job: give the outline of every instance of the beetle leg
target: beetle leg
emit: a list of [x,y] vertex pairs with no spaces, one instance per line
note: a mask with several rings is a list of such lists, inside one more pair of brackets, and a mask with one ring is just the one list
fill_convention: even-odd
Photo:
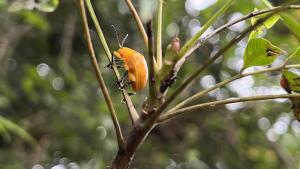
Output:
[[110,63],[104,67],[107,68],[112,69],[112,67],[115,63],[117,66],[117,68],[125,68],[123,66],[119,65],[116,64],[123,62],[121,61],[123,60],[114,57],[113,52],[112,55],[112,59],[111,63]]
[[[129,92],[128,95],[131,96],[136,94],[136,92]],[[123,105],[126,101],[124,97],[121,101],[121,102]]]
[[126,101],[124,97],[121,101],[122,104],[125,104]]
[[110,63],[104,67],[107,69],[112,69],[112,63]]
[[117,65],[117,68],[120,69],[124,69],[125,67],[121,65]]
[[127,94],[130,96],[135,95],[137,93],[135,92],[131,92]]
[[113,64],[116,64],[117,68],[120,69],[124,69],[125,67],[121,65],[117,65],[116,63],[119,63],[123,61],[121,60],[116,61],[115,63],[111,63],[105,66],[105,68],[112,69]]
[[123,75],[119,81],[117,81],[117,85],[118,85],[120,90],[126,88],[127,86],[124,82],[125,79],[128,73],[128,71],[126,71],[124,75]]

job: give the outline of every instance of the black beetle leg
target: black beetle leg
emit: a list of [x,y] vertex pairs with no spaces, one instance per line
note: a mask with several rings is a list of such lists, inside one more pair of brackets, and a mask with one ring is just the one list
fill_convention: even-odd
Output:
[[131,96],[137,94],[134,92],[129,92],[128,95]]
[[120,90],[121,90],[127,87],[127,84],[124,83],[124,81],[128,73],[128,69],[124,74],[118,82],[117,80],[117,85],[118,85]]
[[[123,61],[121,59],[115,58],[115,56],[113,54],[112,52],[112,59],[111,63],[110,63],[104,67],[107,68],[112,69],[112,66],[115,64],[120,63]],[[123,66],[119,65],[117,65],[117,68],[125,68]]]

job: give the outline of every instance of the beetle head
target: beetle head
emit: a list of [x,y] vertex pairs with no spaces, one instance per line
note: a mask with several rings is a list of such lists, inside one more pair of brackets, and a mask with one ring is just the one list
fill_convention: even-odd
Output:
[[127,57],[127,58],[132,55],[132,51],[133,52],[130,48],[124,47],[119,48],[117,51],[115,51],[113,52],[114,56],[115,56],[120,59],[123,59]]

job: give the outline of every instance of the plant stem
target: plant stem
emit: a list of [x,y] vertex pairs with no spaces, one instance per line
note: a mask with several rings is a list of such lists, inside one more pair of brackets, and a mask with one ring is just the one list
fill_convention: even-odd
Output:
[[[217,59],[221,56],[234,45],[245,37],[248,33],[254,29],[259,25],[263,23],[264,21],[276,13],[274,12],[273,12],[260,20],[253,25],[247,28],[235,37],[225,46],[212,57],[206,61],[203,65],[185,80],[175,91],[158,109],[152,116],[150,120],[149,118],[149,123],[151,123],[157,119],[158,117],[173,100],[190,84],[197,76],[201,73],[211,64]],[[190,53],[188,52],[184,55],[189,55]],[[194,48],[193,46],[191,49]]]
[[214,23],[216,19],[226,11],[234,1],[235,0],[227,0],[227,2],[206,22],[201,28],[190,40],[186,42],[179,52],[178,57],[179,58],[183,57],[186,53],[198,40],[203,33]]
[[[235,24],[250,18],[267,13],[274,11],[279,11],[291,9],[300,9],[300,5],[290,5],[288,6],[283,6],[275,7],[271,9],[267,9],[259,11],[255,11],[248,14],[235,20],[229,22],[222,26],[217,29],[200,40],[197,41],[194,46],[190,48],[191,49],[187,51],[185,55],[180,58],[173,67],[171,71],[169,73],[168,78],[166,78],[162,84],[163,85],[168,84],[168,86],[163,86],[164,91],[166,91],[170,85],[171,86],[173,84],[176,78],[177,74],[181,67],[187,60],[190,55],[197,49],[205,43],[207,42],[207,40],[220,32]],[[172,83],[167,83],[167,82],[171,82]]]
[[155,69],[157,73],[162,67],[162,12],[163,4],[163,0],[158,0],[158,4],[157,19],[157,35],[156,52],[156,58]]
[[147,34],[145,30],[141,20],[138,14],[131,1],[132,0],[125,0],[126,3],[129,9],[134,17],[136,23],[141,34],[143,38],[144,43],[146,48],[148,47],[148,39]]
[[296,98],[300,97],[300,94],[280,94],[276,95],[272,95],[254,96],[238,98],[231,98],[223,100],[216,101],[199,104],[176,110],[163,115],[159,118],[158,122],[163,122],[181,114],[191,112],[198,110],[202,109],[200,108],[214,107],[219,105],[223,105],[232,103],[243,102],[253,101],[264,100],[276,99],[283,98]]
[[156,87],[155,72],[154,58],[153,45],[153,38],[152,33],[151,22],[149,22],[147,23],[147,27],[148,45],[149,45],[148,48],[149,66],[149,106],[152,107],[156,105],[157,99],[157,91]]
[[91,38],[89,31],[89,28],[87,20],[84,2],[84,0],[79,0],[80,10],[81,15],[82,19],[84,32],[86,40],[87,43],[91,61],[96,74],[97,79],[100,87],[103,93],[105,100],[110,112],[112,120],[114,125],[117,138],[118,144],[120,148],[124,148],[124,141],[121,130],[116,114],[114,107],[105,83],[101,73],[101,71],[98,64],[94,50]]
[[[99,38],[105,50],[106,55],[110,63],[112,62],[112,56],[110,51],[103,33],[97,18],[92,6],[90,0],[86,0],[87,7],[92,19],[94,24]],[[133,125],[135,125],[139,118],[139,116],[132,102],[130,97],[125,89],[122,89],[122,92],[128,109],[131,120]],[[118,70],[114,64],[112,67],[114,72],[117,79],[118,80],[122,79],[121,78],[121,76]]]
[[171,109],[166,112],[167,113],[174,111],[188,104],[197,99],[198,99],[212,91],[218,88],[219,88],[223,87],[229,83],[238,79],[240,79],[247,76],[253,75],[270,72],[277,71],[279,71],[286,68],[300,68],[300,64],[293,64],[295,65],[290,65],[282,66],[271,68],[266,69],[252,72],[240,74],[238,74],[217,84],[209,88],[199,92],[190,97],[183,101],[179,103]]
[[191,49],[192,50],[188,53],[191,53],[198,48],[203,44],[209,39],[215,35],[235,24],[251,18],[256,16],[268,13],[275,11],[279,12],[281,11],[293,9],[300,9],[300,5],[289,5],[287,6],[280,6],[272,8],[256,11],[250,13],[246,15],[236,19],[236,20],[231,21],[225,24],[214,31],[210,33],[204,37],[196,43],[193,50]]

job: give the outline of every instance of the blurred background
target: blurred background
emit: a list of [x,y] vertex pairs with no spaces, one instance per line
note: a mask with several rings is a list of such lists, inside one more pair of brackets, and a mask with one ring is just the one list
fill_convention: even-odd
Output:
[[[56,10],[49,6],[34,7],[35,3],[46,1],[22,0],[0,0],[0,148],[0,168],[7,169],[51,169],[89,169],[104,168],[113,158],[117,150],[115,135],[107,107],[100,90],[88,56],[87,46],[84,41],[78,7],[76,1],[61,0]],[[154,129],[136,154],[131,168],[146,169],[160,168],[173,169],[239,169],[244,168],[267,169],[300,169],[300,123],[294,120],[289,100],[285,99],[278,100],[235,104],[211,108],[181,116]],[[165,0],[163,15],[163,51],[177,33],[182,44],[198,31],[205,22],[224,4],[225,0]],[[121,37],[130,34],[124,45],[146,54],[142,39],[124,0],[93,0],[94,7],[111,50],[117,50],[118,44],[111,25],[115,25]],[[247,43],[247,38],[245,38],[219,59],[186,90],[179,97],[174,103],[238,73],[243,64],[243,52]],[[202,102],[234,97],[285,93],[279,86],[280,73],[270,73],[241,79],[213,92],[197,102]],[[206,44],[196,51],[184,65],[178,76],[177,85],[197,67],[250,24],[249,20],[233,26],[210,39]],[[94,45],[107,84],[115,105],[122,128],[128,134],[131,123],[128,117],[125,105],[121,103],[122,97],[115,84],[116,80],[110,70],[103,68],[108,63],[104,51],[90,22]],[[293,52],[300,43],[280,20],[272,29],[263,32],[263,36],[289,53]],[[210,32],[229,21],[253,11],[255,7],[259,9],[266,8],[259,0],[239,0],[204,34]],[[153,18],[155,22],[156,1],[142,0],[133,0],[144,23]],[[146,90],[131,97],[139,111],[147,94]],[[287,12],[300,22],[300,10]],[[274,6],[284,1],[272,0]],[[278,64],[283,60],[280,56],[274,65]],[[169,94],[176,88],[175,84],[169,91]],[[25,130],[35,139],[26,134]],[[258,67],[249,69],[261,69]]]

